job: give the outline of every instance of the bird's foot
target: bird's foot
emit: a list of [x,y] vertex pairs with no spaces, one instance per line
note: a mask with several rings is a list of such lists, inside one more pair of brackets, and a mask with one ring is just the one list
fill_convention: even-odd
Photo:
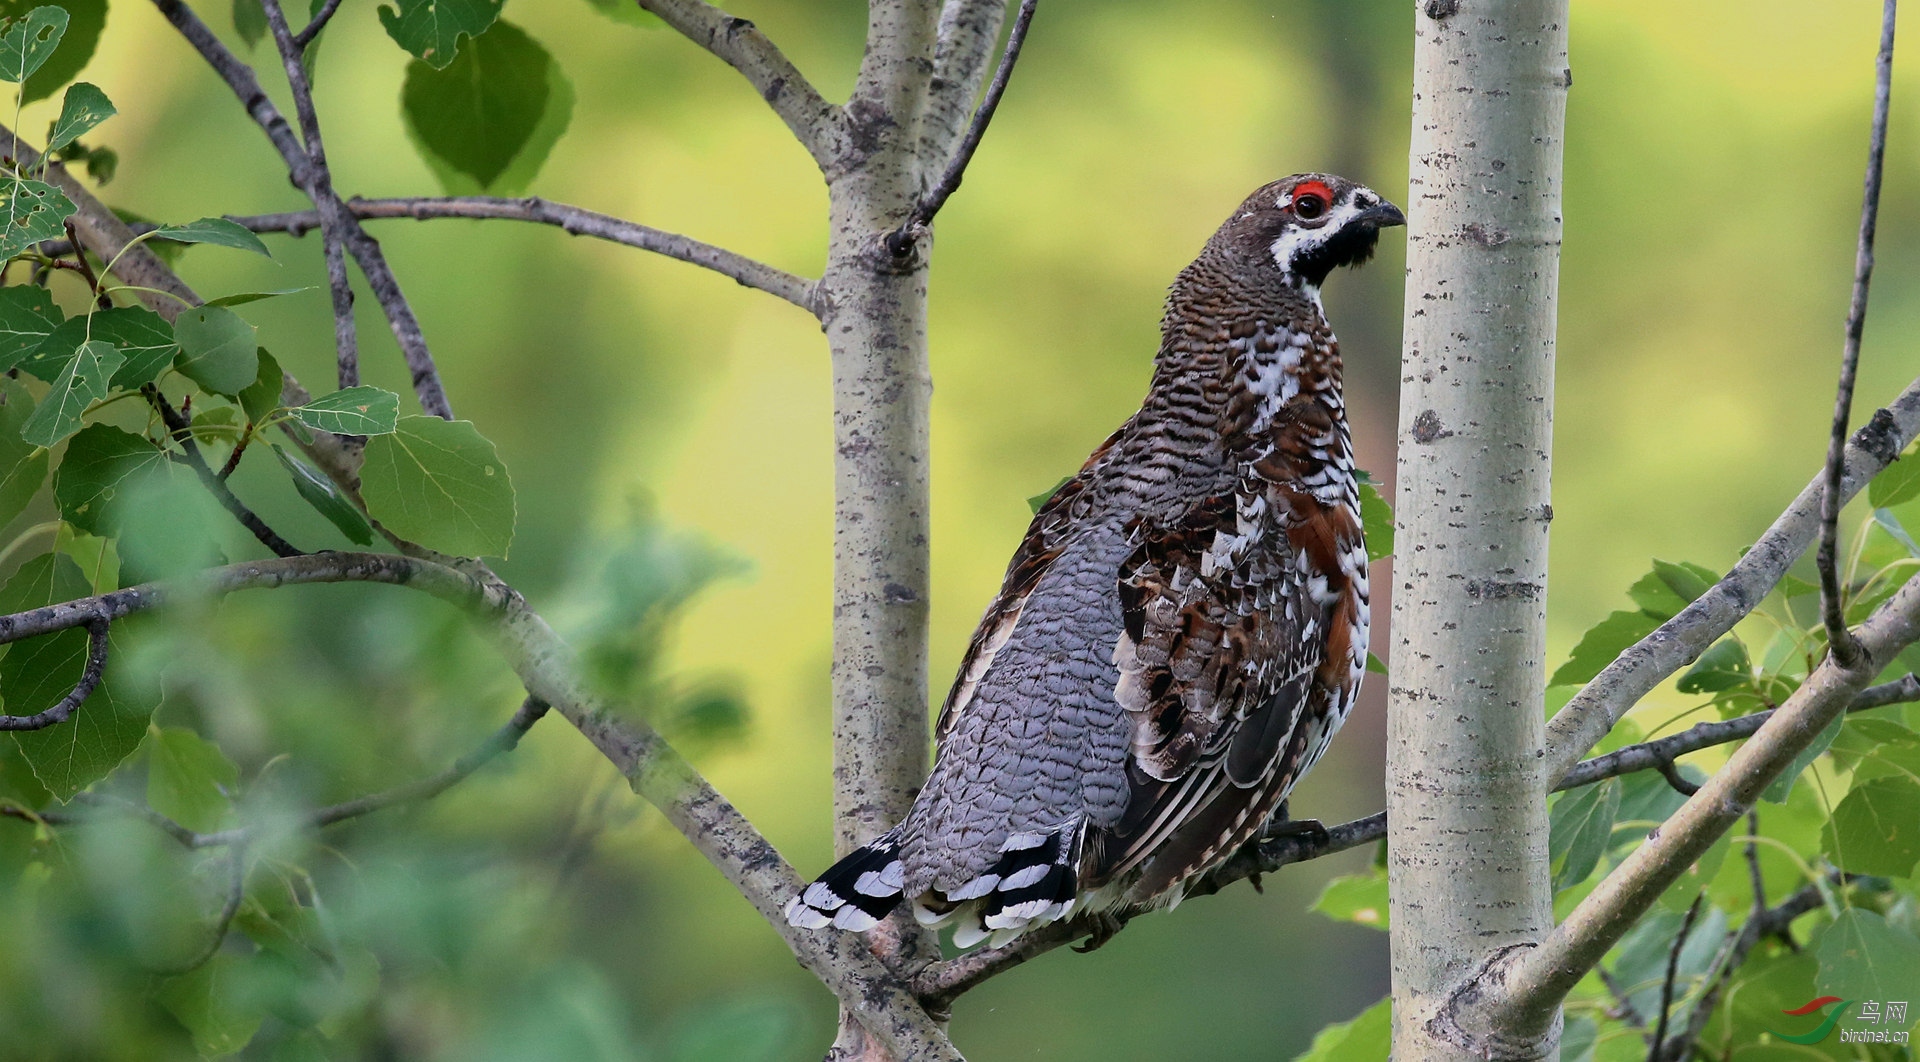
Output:
[[1089,953],[1101,947],[1115,935],[1124,926],[1124,921],[1108,911],[1089,915],[1087,919],[1090,931],[1088,938],[1083,942],[1073,946],[1073,950],[1079,953]]
[[1291,837],[1305,836],[1314,848],[1324,848],[1331,844],[1331,836],[1326,827],[1317,819],[1294,820],[1289,818],[1287,805],[1284,800],[1267,824],[1264,839],[1269,840]]

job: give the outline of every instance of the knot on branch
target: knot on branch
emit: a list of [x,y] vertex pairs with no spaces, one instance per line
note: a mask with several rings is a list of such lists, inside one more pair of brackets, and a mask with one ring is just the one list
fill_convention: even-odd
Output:
[[1851,441],[1854,446],[1884,465],[1890,463],[1896,459],[1902,447],[1899,426],[1891,412],[1883,407],[1876,410],[1868,422],[1854,433]]
[[1543,1015],[1507,1014],[1501,1022],[1490,1021],[1489,1011],[1505,997],[1508,977],[1518,959],[1536,946],[1532,943],[1521,943],[1494,950],[1461,977],[1453,990],[1422,1026],[1427,1035],[1470,1052],[1473,1056],[1493,1062],[1527,1062],[1546,1057],[1559,1040],[1563,1022],[1557,1005]]

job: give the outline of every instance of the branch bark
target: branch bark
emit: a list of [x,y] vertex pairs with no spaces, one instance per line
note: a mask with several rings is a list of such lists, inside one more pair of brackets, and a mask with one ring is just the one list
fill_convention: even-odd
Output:
[[1504,1035],[1544,1035],[1564,995],[1707,848],[1746,814],[1763,791],[1905,646],[1920,640],[1920,581],[1909,581],[1857,631],[1864,655],[1851,666],[1831,655],[1701,789],[1613,871],[1537,946],[1518,950],[1481,985],[1467,991],[1449,1005],[1463,1028],[1504,1030]]
[[[574,236],[588,236],[644,250],[709,269],[745,286],[767,292],[817,315],[815,300],[816,281],[795,275],[721,247],[608,215],[535,197],[515,198],[465,196],[439,197],[351,198],[344,205],[353,216],[361,220],[407,218],[419,220],[454,218],[516,220],[555,226]],[[229,219],[255,232],[283,232],[296,237],[321,226],[318,210],[233,217]]]
[[638,0],[640,7],[662,19],[668,25],[740,72],[824,170],[831,169],[838,155],[843,134],[843,113],[826,100],[751,21],[735,16],[702,0]]
[[1822,616],[1828,637],[1829,652],[1844,663],[1856,663],[1860,649],[1847,627],[1837,568],[1838,518],[1842,506],[1841,487],[1847,435],[1874,260],[1874,243],[1886,144],[1897,6],[1897,0],[1885,0],[1876,69],[1876,87],[1853,282],[1825,471],[1817,564],[1820,580]]
[[[1567,85],[1567,0],[1517,0],[1494,5],[1424,4],[1417,15],[1407,296],[1401,401],[1387,790],[1395,1058],[1407,1062],[1482,1058],[1428,1022],[1466,969],[1490,951],[1537,939],[1552,925],[1547,857],[1546,781],[1540,770],[1550,434],[1560,217],[1561,146]],[[1557,1036],[1531,1031],[1529,1037],[1499,1044],[1502,1058],[1551,1058]]]

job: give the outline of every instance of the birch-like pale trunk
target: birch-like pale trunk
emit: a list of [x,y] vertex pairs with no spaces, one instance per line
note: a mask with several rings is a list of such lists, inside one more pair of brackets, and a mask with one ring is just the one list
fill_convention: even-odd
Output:
[[1567,0],[1422,0],[1417,6],[1406,304],[1397,488],[1397,527],[1388,744],[1389,871],[1391,895],[1394,1056],[1399,1062],[1552,1058],[1558,1029],[1525,1043],[1467,1034],[1450,1022],[1449,998],[1504,949],[1538,940],[1552,927],[1542,715],[1553,365],[1564,103],[1570,78],[1566,46]]

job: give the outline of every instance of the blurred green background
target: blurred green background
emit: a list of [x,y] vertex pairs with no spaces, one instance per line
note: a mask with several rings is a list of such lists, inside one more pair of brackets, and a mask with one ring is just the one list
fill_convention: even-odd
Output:
[[[659,656],[608,664],[712,779],[805,873],[829,861],[828,627],[832,501],[828,370],[818,325],[797,309],[687,265],[512,222],[373,222],[432,341],[455,408],[498,444],[519,492],[518,541],[500,573],[576,631],[621,618],[667,638]],[[1575,4],[1565,192],[1549,669],[1655,556],[1725,569],[1809,477],[1820,458],[1850,274],[1878,4],[1601,0]],[[1404,203],[1414,5],[1398,0],[1046,0],[990,137],[940,221],[932,284],[935,700],[1030,514],[1024,499],[1054,484],[1134,408],[1148,375],[1164,286],[1250,188],[1301,169],[1342,171]],[[247,1058],[800,1060],[819,1057],[832,1034],[831,1000],[741,899],[560,720],[552,719],[502,762],[433,804],[278,843],[264,872],[323,913],[342,950],[332,971],[206,1019],[260,1029]],[[334,801],[438,769],[504,720],[518,700],[512,678],[456,615],[390,588],[312,588],[232,600],[191,621],[150,624],[140,649],[169,683],[161,723],[195,727],[239,763],[241,792],[281,805]],[[1094,955],[1054,952],[971,993],[956,1007],[955,1040],[971,1059],[1285,1059],[1386,991],[1386,936],[1305,911],[1325,878],[1366,864],[1361,850],[1140,920]],[[512,0],[504,13],[556,55],[576,94],[571,124],[531,191],[708,240],[808,275],[821,268],[826,196],[812,164],[738,76],[672,33],[613,22],[582,0]],[[175,1009],[143,1003],[151,968],[192,949],[193,912],[217,905],[219,870],[116,827],[42,836],[10,819],[0,827],[0,1057],[41,1059],[193,1057]],[[121,153],[112,204],[166,221],[304,207],[242,109],[150,6],[117,0],[87,78],[121,107],[96,138]],[[438,193],[398,117],[405,56],[382,32],[371,0],[347,0],[318,56],[318,103],[338,187],[365,196]],[[1879,265],[1859,395],[1868,411],[1920,369],[1910,337],[1920,308],[1920,171],[1910,77],[1898,73]],[[1391,483],[1403,245],[1389,237],[1374,266],[1330,283],[1327,310],[1344,341],[1361,465]],[[317,290],[248,307],[266,346],[311,386],[331,376],[331,335],[318,238],[268,237],[278,264],[196,249],[180,268],[202,293],[315,285]],[[829,98],[844,98],[861,52],[862,4],[739,0]],[[1380,807],[1384,684],[1374,678],[1343,739],[1292,801],[1294,814],[1338,822]],[[338,543],[287,491],[243,473],[239,485],[295,541]],[[362,344],[368,382],[408,391],[385,321],[362,293]],[[114,886],[83,894],[18,873],[51,845]],[[299,1030],[288,1009],[327,1013],[342,998],[324,1039]],[[226,0],[196,7],[237,47]],[[286,106],[267,46],[251,57]],[[17,123],[31,136],[53,116],[41,102]],[[219,997],[221,966],[185,989]]]

